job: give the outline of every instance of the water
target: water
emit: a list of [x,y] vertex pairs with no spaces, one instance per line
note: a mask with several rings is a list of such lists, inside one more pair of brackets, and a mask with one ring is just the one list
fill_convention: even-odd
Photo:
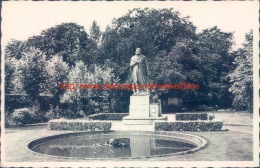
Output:
[[[182,140],[171,137],[167,137],[158,135],[129,135],[111,134],[113,135],[105,134],[93,134],[91,135],[77,136],[54,140],[48,141],[34,146],[30,149],[36,152],[49,155],[67,157],[92,158],[120,158],[125,157],[129,158],[142,157],[152,157],[158,155],[172,154],[184,151],[190,150],[197,147],[197,146],[187,141]],[[110,140],[115,138],[118,139],[120,144],[119,147],[114,147],[106,143]]]

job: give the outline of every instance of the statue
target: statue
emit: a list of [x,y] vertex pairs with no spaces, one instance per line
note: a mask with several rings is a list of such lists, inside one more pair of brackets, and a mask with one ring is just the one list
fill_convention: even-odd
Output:
[[137,48],[134,56],[131,57],[130,65],[131,79],[131,83],[134,85],[133,90],[134,94],[139,94],[141,90],[142,91],[147,93],[148,91],[149,90],[144,90],[142,86],[144,84],[149,84],[149,80],[148,75],[149,72],[147,60],[146,56],[142,55],[141,53],[141,49],[139,48]]

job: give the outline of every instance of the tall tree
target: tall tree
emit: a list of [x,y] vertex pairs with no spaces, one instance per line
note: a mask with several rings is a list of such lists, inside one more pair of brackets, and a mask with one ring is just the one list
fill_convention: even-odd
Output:
[[70,66],[74,65],[77,61],[84,59],[84,61],[86,61],[91,60],[91,56],[93,56],[91,53],[91,46],[90,44],[94,43],[89,39],[88,35],[85,31],[83,26],[80,26],[74,23],[63,23],[61,24],[50,28],[41,32],[41,35],[35,36],[32,37],[28,39],[27,44],[28,45],[39,49],[46,54],[47,58],[46,59],[48,60],[57,54],[63,57],[63,60],[69,64]]
[[14,86],[12,82],[14,77],[15,67],[14,63],[13,62],[13,61],[8,60],[6,61],[5,62],[5,94],[10,94],[13,90]]
[[[228,81],[226,77],[233,67],[232,62],[234,58],[232,56],[233,35],[233,33],[229,33],[221,31],[218,27],[214,26],[216,27],[206,29],[197,35],[197,39],[195,45],[195,52],[194,52],[196,56],[193,61],[191,60],[189,61],[191,65],[192,69],[187,74],[188,78],[194,78],[196,82],[200,84],[200,90],[197,92],[201,94],[200,95],[201,103],[212,105],[216,105],[221,106],[224,108],[231,105],[229,100],[233,99],[232,98],[228,91],[229,86]],[[198,72],[195,77],[193,73],[195,69]],[[194,97],[192,99],[196,100]]]
[[46,92],[46,85],[48,82],[48,72],[46,66],[46,57],[40,50],[34,49],[29,50],[31,51],[26,52],[21,60],[21,63],[19,69],[21,74],[20,75],[23,87],[23,88],[29,96],[29,97],[35,105],[36,101],[37,102],[39,94],[44,92],[45,90]]
[[252,112],[253,108],[253,32],[251,29],[245,36],[245,41],[242,48],[238,50],[234,63],[236,66],[235,70],[231,73],[229,75],[231,84],[233,85],[229,88],[229,90],[234,96],[233,105],[236,109],[241,110],[247,110]]
[[101,38],[102,32],[100,30],[100,25],[99,27],[96,21],[94,21],[93,20],[92,25],[90,29],[90,39],[91,39],[97,44],[99,44],[100,36]]
[[12,39],[8,42],[8,43],[6,47],[5,48],[5,60],[10,60],[8,59],[14,58],[18,60],[22,58],[22,55],[25,50],[26,52],[27,47],[26,46],[26,42],[18,40]]
[[23,41],[12,39],[8,42],[8,43],[4,50],[5,60],[5,93],[8,94],[15,93],[19,93],[21,90],[21,85],[19,86],[16,84],[21,84],[18,77],[17,70],[17,66],[19,61],[23,56],[24,52],[27,50],[26,43]]
[[179,13],[171,9],[162,9],[158,10],[145,8],[146,9],[135,9],[131,10],[125,15],[119,18],[114,20],[111,28],[107,28],[105,33],[103,34],[102,43],[102,48],[104,51],[102,58],[107,58],[112,60],[110,61],[116,62],[119,66],[116,72],[124,82],[126,78],[127,79],[126,75],[129,69],[129,62],[131,57],[134,53],[135,49],[138,47],[142,48],[143,54],[147,56],[150,61],[157,55],[157,53],[163,50],[169,52],[179,39],[188,38],[195,38],[195,28],[190,21],[186,18],[180,18]]
[[46,66],[48,74],[48,79],[46,88],[47,88],[46,92],[52,95],[52,100],[51,102],[54,108],[60,104],[60,98],[64,93],[65,90],[60,88],[60,84],[67,80],[67,76],[68,78],[69,67],[67,63],[62,60],[64,59],[60,56],[56,55],[48,61],[46,62],[47,64]]

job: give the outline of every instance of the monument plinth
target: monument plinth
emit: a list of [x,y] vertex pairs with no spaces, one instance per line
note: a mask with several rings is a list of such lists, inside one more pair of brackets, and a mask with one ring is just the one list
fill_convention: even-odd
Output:
[[143,94],[135,94],[130,97],[129,116],[123,117],[123,123],[127,125],[151,125],[155,122],[153,121],[163,121],[167,119],[166,117],[162,117],[161,114],[161,107],[160,109],[161,104],[159,103],[150,103],[150,95],[148,91],[147,93]]
[[151,104],[149,91],[142,87],[140,89],[139,86],[145,84],[149,84],[149,76],[148,78],[149,71],[148,64],[146,56],[142,55],[141,49],[137,48],[134,56],[131,57],[130,64],[131,83],[133,84],[133,90],[134,94],[130,97],[129,116],[123,117],[123,123],[127,125],[152,125],[154,122],[159,120],[162,121],[168,119],[165,117],[161,117],[161,103],[155,103]]

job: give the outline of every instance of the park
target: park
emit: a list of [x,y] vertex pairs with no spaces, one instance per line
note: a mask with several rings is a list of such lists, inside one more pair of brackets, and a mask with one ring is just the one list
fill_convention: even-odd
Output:
[[[224,31],[217,25],[198,31],[196,25],[187,17],[183,17],[180,12],[172,8],[134,8],[112,20],[103,31],[94,19],[89,30],[76,21],[64,22],[42,30],[39,34],[33,34],[25,40],[9,39],[4,49],[5,62],[4,91],[4,130],[1,137],[4,141],[5,162],[16,163],[36,163],[41,162],[48,163],[90,162],[101,161],[105,164],[110,161],[118,163],[128,161],[142,161],[147,163],[165,161],[183,161],[198,162],[208,161],[233,163],[254,162],[254,123],[258,119],[254,117],[253,90],[253,28],[247,30],[244,34],[244,40],[240,47],[235,48],[235,33]],[[139,162],[134,162],[132,166],[138,166]]]

